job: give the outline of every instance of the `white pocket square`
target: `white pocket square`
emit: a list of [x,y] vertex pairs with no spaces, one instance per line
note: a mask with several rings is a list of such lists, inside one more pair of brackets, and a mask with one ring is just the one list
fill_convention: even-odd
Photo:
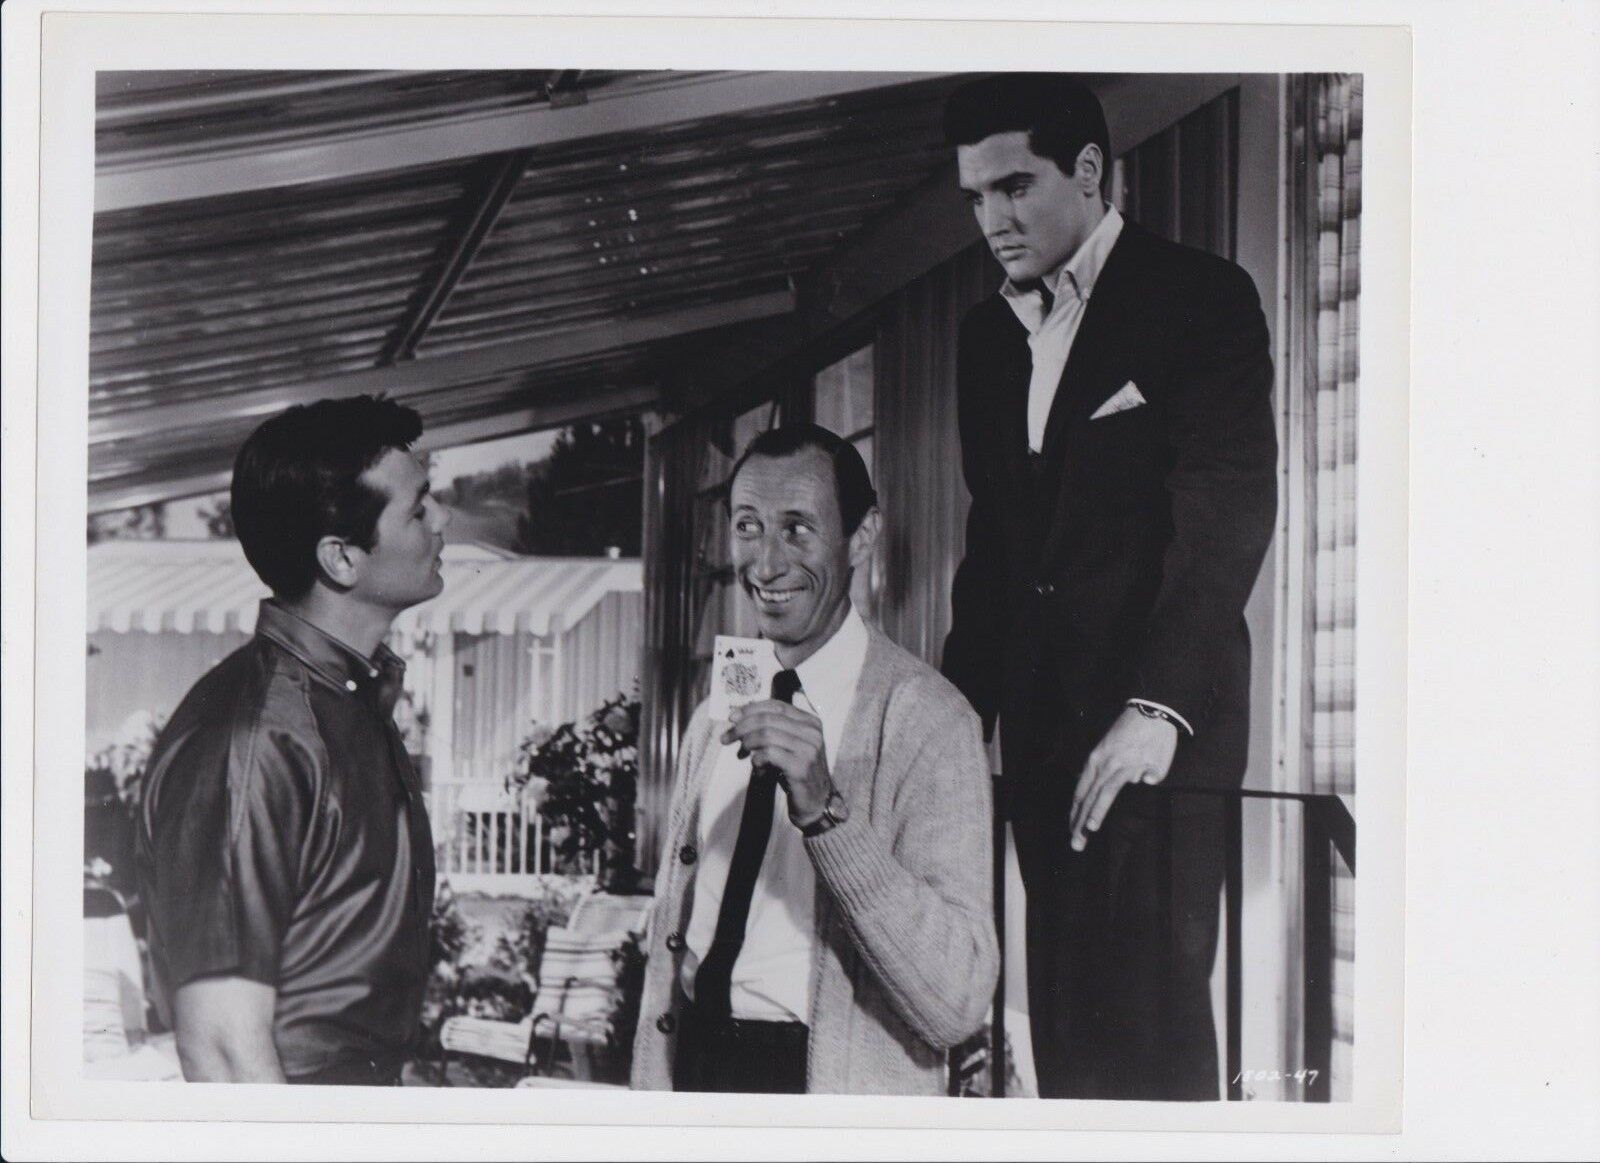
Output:
[[1103,402],[1089,419],[1096,420],[1144,405],[1148,402],[1131,379],[1113,395]]

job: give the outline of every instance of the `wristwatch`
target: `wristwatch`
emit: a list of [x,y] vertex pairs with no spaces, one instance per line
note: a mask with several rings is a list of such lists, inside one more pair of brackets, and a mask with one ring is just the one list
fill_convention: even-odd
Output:
[[848,813],[846,802],[837,789],[832,789],[824,801],[821,817],[799,828],[803,837],[814,838],[823,835],[847,819]]

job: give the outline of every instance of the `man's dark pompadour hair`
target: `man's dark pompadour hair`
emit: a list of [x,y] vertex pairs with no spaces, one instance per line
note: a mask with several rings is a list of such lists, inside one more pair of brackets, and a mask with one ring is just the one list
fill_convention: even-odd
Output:
[[296,600],[308,593],[317,575],[316,547],[323,536],[338,536],[369,550],[374,544],[377,519],[390,499],[359,479],[390,450],[408,450],[421,433],[422,423],[417,411],[381,397],[359,396],[294,406],[262,423],[247,439],[236,457],[231,490],[231,514],[242,549],[261,580],[281,599]]
[[791,423],[763,432],[752,441],[734,466],[727,479],[726,497],[731,506],[732,484],[745,463],[753,456],[786,457],[807,449],[816,449],[828,457],[832,465],[843,530],[847,537],[855,532],[865,516],[877,503],[878,499],[863,458],[855,446],[830,430],[813,423]]
[[1098,144],[1104,160],[1103,182],[1108,179],[1112,160],[1107,126],[1102,106],[1090,88],[1064,74],[1040,73],[1003,73],[976,79],[957,88],[946,101],[943,123],[946,142],[950,146],[972,145],[998,133],[1028,132],[1030,147],[1035,155],[1052,160],[1065,175],[1073,173],[1078,155],[1087,144]]

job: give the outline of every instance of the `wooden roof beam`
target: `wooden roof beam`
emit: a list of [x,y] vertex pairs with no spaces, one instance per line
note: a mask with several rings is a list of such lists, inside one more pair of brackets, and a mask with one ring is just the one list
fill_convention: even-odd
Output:
[[[522,398],[514,406],[478,417],[432,425],[426,422],[427,403],[421,405],[426,425],[416,447],[422,451],[438,450],[555,428],[590,419],[598,419],[653,407],[660,396],[655,384],[631,384],[581,393],[553,391]],[[122,477],[91,485],[87,511],[96,513],[205,495],[227,489],[231,482],[231,465],[170,479],[164,478],[158,466],[130,477]],[[224,450],[230,461],[233,452]]]
[[592,92],[584,103],[480,113],[395,129],[225,155],[107,169],[96,174],[95,213],[362,176],[671,125],[871,91],[926,80],[931,73],[769,71],[694,75],[673,88],[609,95],[603,87]]
[[571,425],[582,421],[595,420],[652,407],[659,401],[659,388],[651,383],[619,386],[585,393],[580,396],[569,395],[531,401],[475,419],[465,420],[425,428],[418,449],[429,450],[457,447]]
[[737,299],[624,318],[517,341],[301,383],[114,412],[89,420],[90,447],[114,441],[152,437],[176,430],[213,424],[222,418],[266,417],[291,405],[324,398],[383,393],[404,402],[462,384],[564,361],[719,327],[786,314],[794,309],[794,292],[784,289]]
[[462,223],[446,260],[435,276],[410,307],[380,361],[384,366],[412,359],[429,328],[438,317],[490,234],[521,179],[533,151],[522,149],[491,163],[493,168]]

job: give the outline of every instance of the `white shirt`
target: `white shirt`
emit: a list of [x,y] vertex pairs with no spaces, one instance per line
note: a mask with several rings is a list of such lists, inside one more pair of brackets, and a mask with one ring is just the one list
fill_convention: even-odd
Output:
[[1120,235],[1124,220],[1115,207],[1108,206],[1105,216],[1071,258],[1044,281],[1051,287],[1056,300],[1048,316],[1044,313],[1043,297],[1038,289],[1021,289],[1007,279],[1000,291],[1028,332],[1032,359],[1027,415],[1028,440],[1031,451],[1041,452],[1051,407],[1092,291],[1111,250]]
[[[740,1019],[809,1022],[816,880],[801,834],[788,818],[787,797],[780,788],[775,798],[773,828],[755,886],[743,945],[732,970],[730,994],[732,1016]],[[687,996],[693,997],[694,975],[711,944],[738,834],[751,772],[751,760],[738,758],[736,743],[721,747],[700,801],[695,840],[700,853],[680,978]],[[866,655],[869,634],[852,606],[838,632],[796,669],[801,685],[794,704],[822,719],[825,756],[832,769]]]

